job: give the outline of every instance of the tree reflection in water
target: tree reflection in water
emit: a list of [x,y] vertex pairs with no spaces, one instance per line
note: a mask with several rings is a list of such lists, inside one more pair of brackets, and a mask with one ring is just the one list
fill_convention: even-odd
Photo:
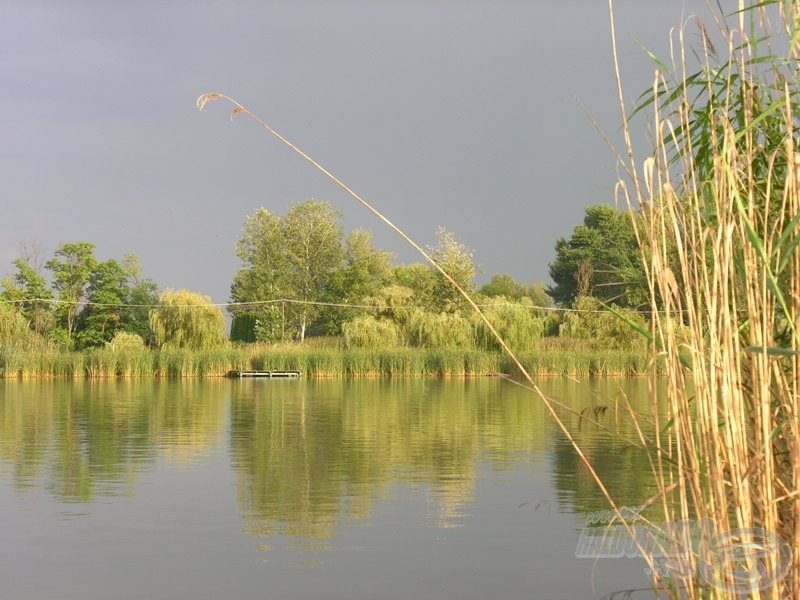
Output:
[[[376,503],[391,496],[397,484],[420,488],[426,495],[434,527],[457,527],[469,515],[480,464],[497,471],[514,470],[520,461],[539,462],[550,471],[560,502],[581,514],[606,509],[605,503],[572,451],[553,428],[538,399],[529,392],[494,378],[464,381],[413,380],[321,381],[136,380],[106,381],[0,382],[0,473],[22,492],[43,487],[61,502],[90,502],[98,495],[135,495],[140,474],[160,461],[190,469],[200,465],[206,454],[227,447],[237,484],[237,502],[248,532],[264,537],[285,535],[323,549],[343,519],[362,520],[371,518]],[[639,504],[653,494],[646,454],[622,443],[603,427],[635,440],[635,433],[628,417],[610,410],[595,415],[604,427],[581,422],[573,415],[566,418],[620,504]],[[578,383],[555,380],[542,383],[546,391],[578,412],[599,405],[613,406],[622,393],[642,409],[647,401],[646,383],[627,380]],[[514,502],[536,501],[540,498],[521,498]]]

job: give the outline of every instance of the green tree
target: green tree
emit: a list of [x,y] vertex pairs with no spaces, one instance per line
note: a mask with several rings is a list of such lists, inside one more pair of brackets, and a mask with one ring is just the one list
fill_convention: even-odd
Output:
[[[634,323],[640,328],[646,328],[645,318],[639,313],[631,309],[616,307],[618,314],[614,314],[600,305],[597,298],[589,296],[579,296],[574,303],[575,310],[566,312],[562,315],[558,333],[560,337],[565,337],[589,340],[592,346],[600,348],[630,349],[635,348],[642,348],[646,345],[644,337],[637,333],[630,323]],[[625,320],[621,319],[619,314],[624,314]]]
[[[429,312],[452,312],[463,307],[461,295],[441,273],[430,264],[413,263],[405,265],[398,265],[391,270],[390,285],[402,287],[412,291],[412,295],[407,304]],[[466,292],[475,292],[474,282],[475,268],[472,251],[456,239],[452,233],[440,227],[437,232],[437,245],[426,248],[428,253]]]
[[20,348],[27,347],[35,337],[22,313],[11,304],[0,300],[0,375],[3,372],[2,355],[3,346],[8,346]]
[[433,301],[437,280],[434,270],[428,265],[421,263],[412,263],[405,265],[397,265],[392,269],[391,278],[391,286],[411,290],[411,295],[404,299],[404,305],[414,306],[429,309],[434,305]]
[[462,350],[472,348],[474,344],[474,334],[472,323],[458,311],[450,312],[431,312],[418,309],[412,311],[404,329],[409,342],[413,346],[428,348]]
[[[282,218],[262,208],[246,219],[241,237],[237,244],[237,253],[243,264],[234,279],[231,290],[232,301],[239,303],[255,303],[232,307],[233,314],[254,313],[257,317],[256,332],[260,339],[272,339],[283,337],[285,328],[301,340],[323,312],[317,303],[335,301],[336,281],[345,265],[345,252],[342,245],[341,213],[333,209],[329,203],[315,200],[293,203]],[[278,307],[277,302],[282,300],[293,300]]]
[[[247,217],[243,226],[242,234],[237,242],[236,253],[243,265],[236,274],[231,289],[231,300],[236,303],[245,303],[288,298],[292,292],[287,288],[287,274],[290,267],[286,253],[284,228],[281,217],[261,208],[252,215]],[[231,311],[235,314],[247,312],[259,312],[256,306],[234,306]]]
[[[407,323],[412,312],[420,306],[413,302],[415,292],[410,288],[397,284],[393,284],[380,289],[375,296],[371,296],[364,299],[365,304],[373,308],[376,317],[381,319],[390,320],[402,325]],[[430,273],[424,265],[418,265],[423,268],[423,272]]]
[[144,339],[136,333],[127,332],[119,329],[114,335],[112,339],[105,344],[105,347],[117,353],[134,352],[144,352],[146,348]]
[[127,332],[136,334],[144,340],[150,340],[149,314],[151,307],[158,302],[158,287],[153,280],[143,275],[143,268],[138,257],[132,253],[126,253],[123,257],[121,266],[125,274],[129,292],[127,300],[128,305],[122,315],[122,329]]
[[61,244],[54,254],[53,258],[46,263],[45,267],[52,272],[53,286],[58,293],[58,298],[61,302],[56,311],[57,317],[67,333],[67,337],[70,341],[77,326],[77,317],[82,303],[86,298],[86,291],[90,281],[91,274],[95,268],[97,263],[94,253],[94,244],[87,242]]
[[341,273],[341,288],[340,297],[345,303],[360,303],[365,298],[373,295],[388,281],[391,271],[392,253],[375,248],[372,242],[372,231],[360,229],[351,233],[348,237],[345,244],[345,263]]
[[401,330],[394,321],[386,319],[379,319],[372,315],[361,315],[357,316],[343,324],[343,337],[346,348],[365,348],[369,349],[390,348],[398,346],[401,340]]
[[112,259],[96,264],[90,275],[86,295],[87,305],[79,314],[75,335],[75,346],[80,349],[100,346],[111,340],[118,330],[123,330],[123,316],[130,297],[130,290],[127,273],[116,260]]
[[492,275],[490,282],[482,286],[479,291],[485,296],[492,297],[502,296],[506,298],[515,300],[520,298],[524,295],[523,286],[514,279],[510,274],[505,273]]
[[230,333],[230,339],[234,342],[242,342],[251,343],[257,341],[256,334],[257,319],[255,313],[240,313],[233,316]]
[[[452,232],[440,227],[437,231],[437,245],[428,248],[429,254],[440,267],[464,290],[469,293],[475,291],[474,278],[476,270],[473,257],[473,251],[458,240]],[[455,288],[439,271],[434,270],[435,280],[433,289],[431,310],[452,312],[464,306],[465,301],[461,295]]]
[[214,305],[209,297],[186,290],[176,290],[167,289],[159,295],[159,306],[150,312],[150,326],[158,347],[197,349],[211,348],[225,343],[224,326],[224,317],[222,311]]
[[236,253],[242,262],[242,266],[235,275],[231,288],[231,300],[235,303],[245,303],[239,306],[235,305],[230,309],[235,318],[239,316],[249,314],[254,316],[253,334],[263,341],[277,341],[283,337],[283,312],[273,304],[258,304],[263,302],[281,300],[291,297],[292,293],[288,286],[287,278],[289,266],[285,248],[285,236],[282,218],[269,212],[261,207],[253,215],[246,217],[241,236],[237,242]]
[[[343,267],[332,274],[328,300],[334,303],[363,305],[366,299],[377,295],[390,278],[392,256],[390,252],[375,248],[372,242],[372,233],[368,230],[359,229],[351,233],[345,242]],[[318,326],[324,333],[335,335],[342,333],[342,324],[361,313],[360,309],[340,307],[332,307],[322,313],[322,321]]]
[[21,256],[11,262],[16,268],[16,273],[6,278],[2,282],[3,292],[0,297],[14,303],[28,321],[30,327],[37,333],[42,334],[47,332],[53,325],[52,294],[43,275],[42,254],[40,248],[35,244],[30,247],[23,245],[21,249]]
[[552,298],[546,293],[546,284],[538,282],[527,285],[517,282],[510,274],[496,274],[491,277],[490,282],[482,286],[479,291],[483,295],[489,297],[497,297],[502,296],[509,300],[513,300],[517,301],[528,297],[535,306],[547,307],[552,306]]
[[[538,349],[539,341],[543,337],[545,325],[543,311],[538,311],[529,297],[525,296],[518,300],[510,300],[502,296],[497,296],[490,299],[482,309],[486,317],[508,346],[515,352],[528,352]],[[474,318],[477,341],[480,347],[493,351],[503,350],[497,339],[482,320]]]
[[556,258],[549,266],[549,273],[555,284],[546,291],[558,305],[570,305],[581,295],[591,295],[605,302],[613,302],[624,307],[638,307],[645,301],[647,292],[644,282],[644,270],[641,256],[630,215],[619,211],[611,205],[601,204],[586,206],[584,222],[576,226],[570,239],[560,238],[555,245]]
[[340,223],[342,215],[327,202],[310,200],[300,203],[293,203],[284,217],[284,227],[286,243],[286,251],[290,266],[289,271],[289,281],[296,297],[302,303],[292,306],[300,341],[304,340],[309,323],[319,314],[320,308],[312,303],[330,299],[329,293],[336,272],[341,269],[344,256],[342,245],[343,231]]
[[543,282],[535,282],[525,286],[524,285],[526,291],[520,299],[521,300],[526,297],[530,299],[534,306],[541,307],[552,307],[553,301],[551,297],[547,294],[547,285]]

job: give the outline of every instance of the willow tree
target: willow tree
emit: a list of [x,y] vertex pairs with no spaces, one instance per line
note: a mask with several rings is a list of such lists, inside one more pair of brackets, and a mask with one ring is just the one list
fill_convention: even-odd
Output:
[[157,345],[164,348],[208,349],[225,343],[224,326],[224,317],[220,308],[214,305],[209,297],[186,290],[176,290],[167,289],[159,295],[159,306],[150,312],[150,326]]
[[34,338],[34,334],[29,327],[26,319],[21,312],[8,302],[0,301],[0,351],[3,346],[16,347],[26,347],[31,343]]

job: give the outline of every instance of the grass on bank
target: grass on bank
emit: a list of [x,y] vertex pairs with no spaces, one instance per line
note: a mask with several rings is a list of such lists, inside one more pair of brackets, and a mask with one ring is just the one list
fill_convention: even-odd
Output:
[[[516,368],[502,353],[472,349],[450,349],[399,347],[378,349],[348,348],[337,339],[307,344],[260,345],[230,345],[208,350],[154,350],[146,348],[105,348],[82,352],[65,352],[50,348],[26,349],[0,346],[0,378],[197,377],[225,376],[230,370],[299,370],[309,377],[336,377],[345,378],[368,377],[471,377],[502,373],[513,374]],[[543,344],[541,350],[524,354],[521,359],[532,374],[539,376],[627,376],[644,374],[650,366],[646,352],[593,348],[583,340],[561,340]]]

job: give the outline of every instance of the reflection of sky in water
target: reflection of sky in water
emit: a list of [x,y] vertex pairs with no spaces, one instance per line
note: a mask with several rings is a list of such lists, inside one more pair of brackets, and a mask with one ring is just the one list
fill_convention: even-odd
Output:
[[[537,400],[495,381],[465,384],[461,382],[300,382],[245,386],[226,382],[189,383],[187,388],[141,382],[65,391],[72,383],[53,383],[49,397],[38,384],[35,402],[20,403],[26,384],[0,387],[0,524],[0,571],[4,592],[15,598],[250,598],[588,598],[648,584],[640,560],[576,560],[575,549],[584,518],[574,507],[604,507],[581,470],[558,472],[575,467]],[[591,429],[581,434],[597,451],[605,437]],[[630,481],[622,479],[619,486],[630,493]]]

